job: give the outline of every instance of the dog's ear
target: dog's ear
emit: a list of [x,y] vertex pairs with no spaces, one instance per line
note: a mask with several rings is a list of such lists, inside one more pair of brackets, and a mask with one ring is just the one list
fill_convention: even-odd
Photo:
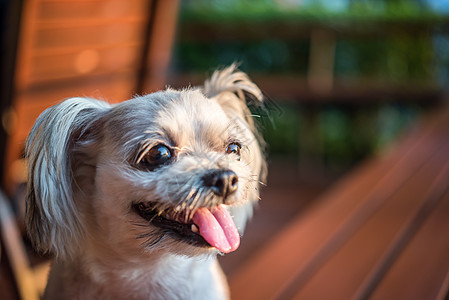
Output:
[[238,70],[235,64],[232,65],[222,70],[215,71],[212,75],[210,79],[205,81],[204,88],[205,97],[216,99],[219,104],[221,105],[225,112],[234,116],[237,114],[245,120],[250,125],[253,132],[255,132],[254,124],[250,110],[248,108],[248,104],[258,105],[262,103],[263,99],[263,95],[261,91],[254,82],[253,83],[245,73]]
[[44,111],[37,119],[26,141],[26,155],[28,162],[28,175],[26,219],[29,236],[37,249],[46,252],[51,252],[59,256],[71,255],[71,253],[77,245],[84,232],[80,214],[73,198],[74,172],[72,168],[74,161],[73,151],[77,144],[86,143],[86,139],[92,135],[92,128],[101,115],[110,108],[109,104],[97,100],[82,98],[71,98]]

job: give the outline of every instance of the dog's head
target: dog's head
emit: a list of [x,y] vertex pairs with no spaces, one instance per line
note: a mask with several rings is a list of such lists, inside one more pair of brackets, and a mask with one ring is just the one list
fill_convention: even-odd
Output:
[[27,206],[27,224],[30,236],[38,249],[53,252],[60,256],[72,256],[94,251],[130,257],[139,256],[143,253],[170,252],[189,256],[216,251],[231,252],[237,248],[247,218],[251,215],[253,203],[259,199],[259,183],[264,172],[264,164],[258,136],[245,100],[262,102],[262,93],[247,77],[233,67],[215,73],[202,89],[167,90],[132,99],[114,106],[96,100],[81,98],[70,99],[48,109],[37,120],[28,138],[26,151],[29,163]]

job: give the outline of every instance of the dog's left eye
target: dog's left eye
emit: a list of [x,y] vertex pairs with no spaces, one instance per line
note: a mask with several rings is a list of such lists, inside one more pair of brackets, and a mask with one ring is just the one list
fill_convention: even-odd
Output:
[[229,154],[236,154],[240,159],[240,155],[241,145],[238,143],[234,142],[227,145],[226,149],[226,153]]
[[172,153],[170,149],[166,146],[162,144],[158,144],[150,149],[144,156],[141,161],[151,169],[151,170],[170,161],[172,157]]

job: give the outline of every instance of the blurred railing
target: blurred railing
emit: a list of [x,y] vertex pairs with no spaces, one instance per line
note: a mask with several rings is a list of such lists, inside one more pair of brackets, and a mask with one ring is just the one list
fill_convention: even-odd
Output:
[[227,65],[235,61],[241,62],[241,67],[281,109],[274,112],[274,125],[264,124],[266,137],[272,154],[289,154],[298,156],[302,166],[312,163],[312,168],[334,169],[342,172],[396,138],[430,108],[439,105],[444,101],[447,78],[444,71],[448,68],[449,17],[425,10],[388,10],[383,12],[358,10],[336,13],[320,10],[304,9],[300,6],[291,8],[279,7],[274,3],[283,3],[288,1],[255,1],[254,8],[246,6],[244,1],[233,1],[232,5],[214,3],[210,5],[202,1],[196,6],[190,1],[181,11],[171,75],[167,83],[175,87],[201,84],[204,78],[214,67]]

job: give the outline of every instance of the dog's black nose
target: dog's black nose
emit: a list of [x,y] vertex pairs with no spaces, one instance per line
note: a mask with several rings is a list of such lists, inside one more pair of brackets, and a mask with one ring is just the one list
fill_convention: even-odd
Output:
[[213,170],[203,176],[203,181],[205,186],[210,188],[216,196],[221,196],[225,198],[230,195],[234,193],[237,189],[238,183],[238,177],[233,171],[229,170]]

